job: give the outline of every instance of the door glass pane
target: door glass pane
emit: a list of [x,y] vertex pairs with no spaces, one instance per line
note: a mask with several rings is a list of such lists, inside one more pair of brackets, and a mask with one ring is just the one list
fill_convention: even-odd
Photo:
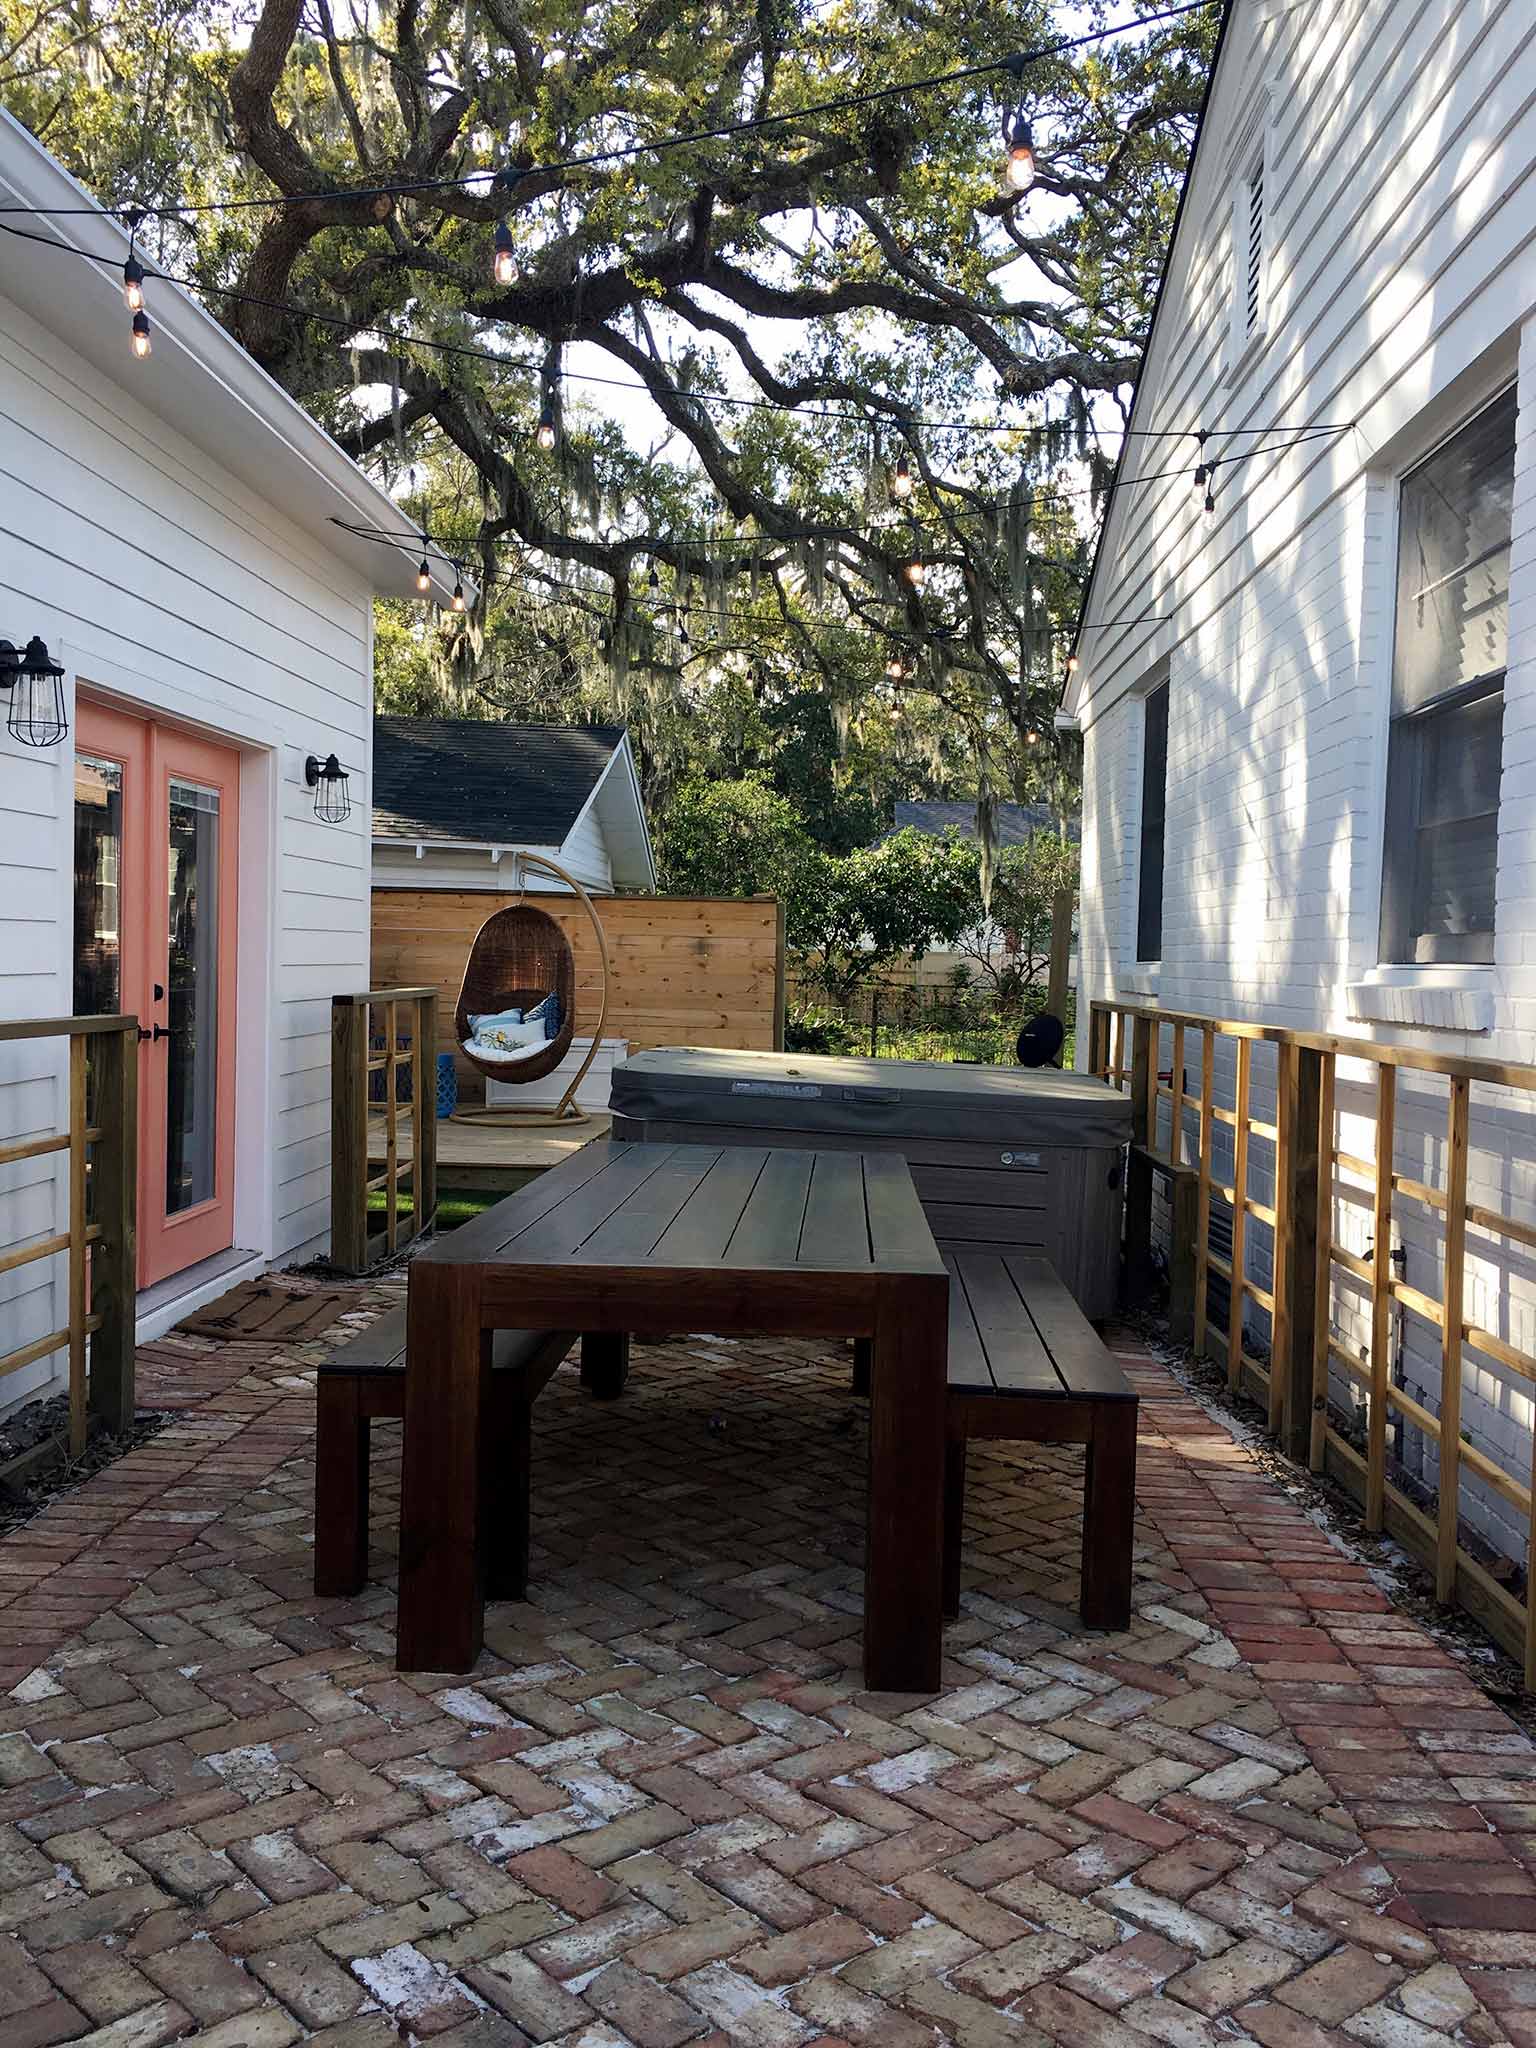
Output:
[[119,879],[122,853],[123,770],[120,763],[83,754],[77,756],[75,778],[74,925],[73,1015],[113,1015],[121,1010],[122,976]]
[[171,1215],[214,1198],[216,1161],[219,794],[173,778],[169,802],[169,928],[166,1209]]

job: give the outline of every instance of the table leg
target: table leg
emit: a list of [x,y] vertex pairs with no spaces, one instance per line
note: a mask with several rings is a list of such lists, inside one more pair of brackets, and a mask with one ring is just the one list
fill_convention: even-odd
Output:
[[408,1286],[407,1368],[402,1482],[397,1664],[401,1670],[460,1672],[472,1668],[482,1643],[484,1591],[482,1532],[482,1421],[490,1406],[491,1336],[482,1329],[478,1270],[421,1260],[411,1270]]
[[583,1385],[596,1399],[616,1399],[622,1392],[628,1376],[630,1358],[630,1336],[622,1332],[590,1332],[582,1335],[580,1377]]
[[864,1643],[865,1684],[873,1690],[933,1692],[939,1690],[942,1652],[942,1602],[948,1280],[944,1275],[904,1275],[883,1280],[877,1298],[871,1374],[869,1500]]
[[1080,1613],[1087,1626],[1119,1631],[1129,1626],[1131,1608],[1138,1404],[1134,1401],[1095,1403],[1086,1465]]

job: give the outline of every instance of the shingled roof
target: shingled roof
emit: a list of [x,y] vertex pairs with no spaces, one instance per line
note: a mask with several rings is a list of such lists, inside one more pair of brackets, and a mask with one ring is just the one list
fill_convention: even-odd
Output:
[[[911,827],[931,836],[942,836],[950,830],[972,838],[976,837],[975,802],[919,801],[897,801],[893,810],[893,830]],[[997,844],[1004,847],[1025,843],[1034,833],[1057,831],[1056,815],[1049,806],[1002,802],[995,806]],[[1068,821],[1067,836],[1075,841],[1080,833],[1076,819]]]
[[561,847],[625,736],[619,726],[566,727],[382,716],[374,720],[373,837],[496,845]]

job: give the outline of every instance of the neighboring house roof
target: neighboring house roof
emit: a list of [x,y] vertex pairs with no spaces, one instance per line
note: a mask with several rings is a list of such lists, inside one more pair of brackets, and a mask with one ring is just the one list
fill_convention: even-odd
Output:
[[[1170,233],[1142,356],[1141,368],[1106,499],[1087,580],[1084,585],[1069,659],[1077,656],[1093,598],[1100,565],[1105,555],[1123,470],[1128,460],[1134,465],[1140,458],[1132,451],[1145,448],[1134,436],[1139,405],[1149,380],[1147,373],[1169,289],[1169,284],[1202,141],[1206,135],[1211,104],[1223,52],[1239,0],[1224,0],[1222,12],[1193,142]],[[1073,670],[1070,666],[1063,680],[1060,702],[1065,706],[1074,698]]]
[[654,888],[654,874],[633,761],[624,727],[521,725],[500,722],[377,716],[374,722],[373,836],[376,840],[491,847],[535,847],[558,851],[589,807],[596,804],[619,882]]
[[[935,837],[952,830],[976,838],[976,808],[973,802],[899,801],[894,805],[893,830],[911,827]],[[994,807],[997,843],[1002,848],[1025,843],[1033,833],[1058,831],[1057,817],[1049,806],[1002,803]],[[1068,821],[1068,836],[1075,839],[1079,834],[1076,821]]]
[[[46,236],[48,244],[5,236],[3,293],[99,372],[111,387],[162,420],[285,520],[279,544],[294,554],[294,532],[304,532],[332,559],[346,561],[374,590],[393,595],[416,597],[415,570],[425,543],[385,490],[366,476],[307,412],[262,368],[194,297],[151,270],[147,298],[154,344],[148,361],[130,357],[120,270],[130,251],[130,236],[19,121],[0,109],[0,205],[41,210],[29,230]],[[399,545],[386,545],[343,530],[337,521],[398,535]],[[446,604],[450,594],[449,565],[432,557],[434,588]]]

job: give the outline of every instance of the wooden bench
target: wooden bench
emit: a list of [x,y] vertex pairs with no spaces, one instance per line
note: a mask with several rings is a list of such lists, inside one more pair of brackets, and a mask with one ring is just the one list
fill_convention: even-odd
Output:
[[[336,1597],[358,1593],[367,1579],[370,1429],[373,1418],[402,1419],[405,1411],[406,1313],[404,1303],[377,1318],[360,1336],[334,1351],[318,1371],[314,1583],[317,1596]],[[494,1334],[490,1422],[485,1449],[494,1476],[499,1525],[487,1545],[487,1591],[496,1598],[524,1598],[527,1587],[530,1510],[530,1415],[533,1402],[575,1342],[574,1333],[505,1331]],[[592,1360],[610,1381],[622,1369],[606,1350]],[[592,1379],[584,1354],[584,1379]]]
[[1129,1622],[1138,1396],[1050,1264],[1037,1256],[964,1252],[944,1255],[950,1273],[945,1518],[944,1606],[950,1616],[959,1612],[966,1448],[969,1439],[1082,1443],[1087,1446],[1080,1613],[1087,1625],[1120,1630]]

